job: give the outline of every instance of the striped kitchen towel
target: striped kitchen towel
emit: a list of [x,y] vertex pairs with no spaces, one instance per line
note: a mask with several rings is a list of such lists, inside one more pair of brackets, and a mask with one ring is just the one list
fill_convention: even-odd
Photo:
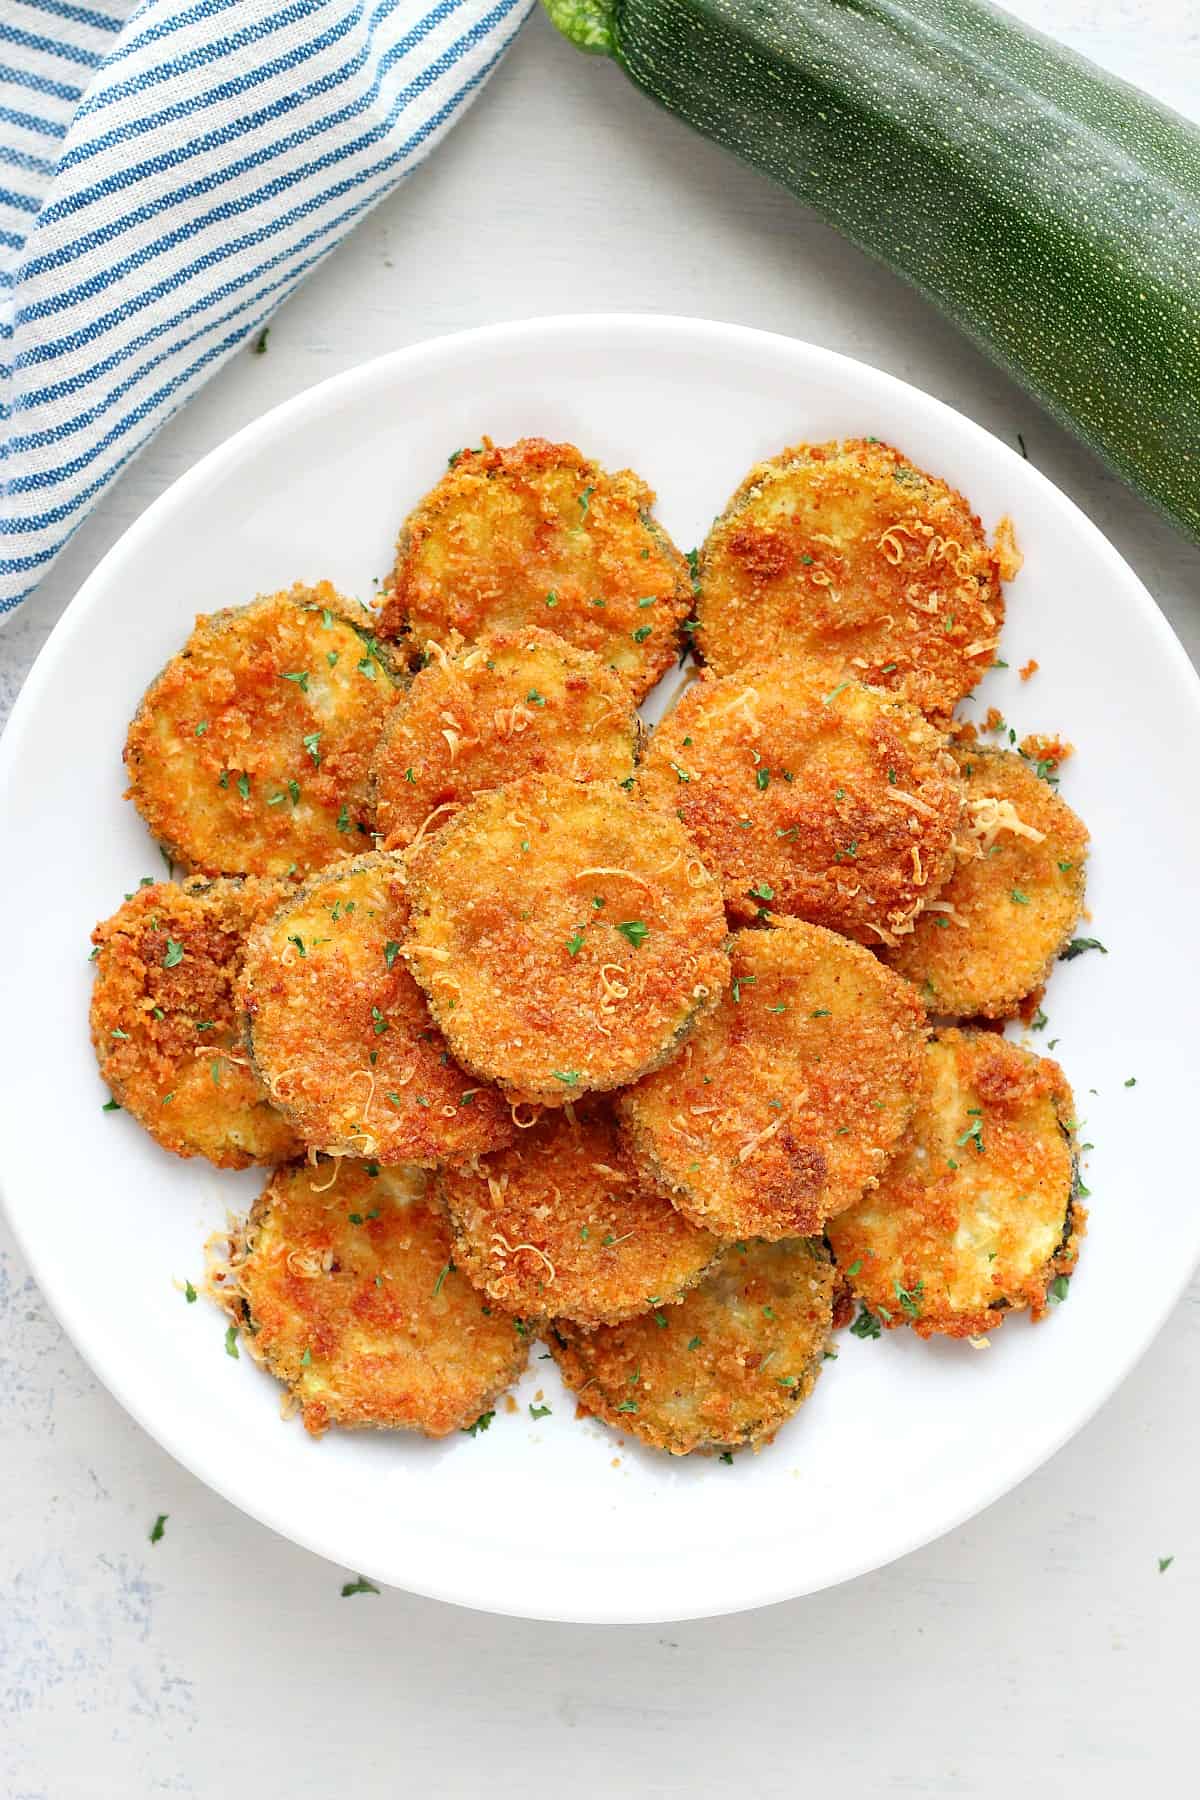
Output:
[[375,203],[411,172],[469,104],[519,28],[533,0],[94,0],[0,0],[0,455],[0,620],[21,604],[111,481],[153,435]]

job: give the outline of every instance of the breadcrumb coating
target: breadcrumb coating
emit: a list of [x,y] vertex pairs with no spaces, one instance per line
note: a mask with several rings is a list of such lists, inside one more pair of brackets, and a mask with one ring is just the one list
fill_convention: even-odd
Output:
[[273,913],[287,891],[283,884],[266,880],[192,880],[178,886],[168,882],[146,883],[93,932],[96,978],[91,1004],[91,1033],[101,1072],[114,1098],[166,1149],[182,1157],[201,1155],[222,1168],[286,1161],[300,1152],[300,1142],[245,1059],[233,995],[244,956],[246,932]]
[[932,718],[945,720],[991,665],[1005,615],[1001,579],[1021,566],[1008,528],[991,548],[967,500],[943,481],[914,466],[894,447],[869,439],[793,446],[751,469],[709,534],[701,555],[697,645],[705,661],[719,674],[734,673],[749,662],[797,657],[825,663],[833,681],[847,677],[892,690]]
[[838,1264],[863,1304],[890,1329],[910,1325],[920,1336],[976,1337],[996,1328],[1011,1311],[1028,1308],[1037,1319],[1046,1311],[1051,1287],[1074,1271],[1087,1216],[1077,1201],[1073,1094],[1058,1063],[1023,1050],[996,1033],[946,1029],[926,1045],[914,1117],[882,1181],[858,1203],[829,1222],[828,1236]]
[[547,626],[623,675],[636,703],[671,666],[677,654],[679,629],[692,604],[689,566],[651,514],[654,494],[633,471],[607,472],[573,446],[530,437],[504,447],[484,439],[481,446],[454,453],[450,467],[404,523],[381,613],[381,629],[389,639],[407,638],[415,650],[459,636],[471,643],[486,631],[519,632],[531,625]]
[[685,1216],[721,1236],[781,1239],[815,1232],[877,1180],[910,1118],[926,1023],[917,995],[860,945],[798,920],[778,919],[767,929],[738,932],[732,948],[733,981],[719,1008],[699,1026],[677,1060],[622,1094],[618,1107],[635,1159],[666,1187]]

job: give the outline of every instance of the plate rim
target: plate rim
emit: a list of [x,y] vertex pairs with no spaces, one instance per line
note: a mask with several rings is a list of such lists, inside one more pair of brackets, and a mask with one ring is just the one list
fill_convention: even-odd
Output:
[[[1078,504],[994,433],[941,399],[873,364],[786,333],[686,315],[633,312],[590,312],[527,317],[425,338],[339,371],[269,408],[215,445],[164,489],[109,547],[65,607],[18,692],[0,743],[0,823],[21,753],[21,744],[63,646],[92,610],[120,566],[233,455],[298,418],[321,411],[382,375],[457,352],[494,351],[535,338],[659,335],[728,350],[738,347],[812,356],[824,365],[866,374],[897,396],[917,395],[921,403],[1000,450],[1040,486],[1049,504],[1066,510],[1113,571],[1114,582],[1135,594],[1142,626],[1154,632],[1161,653],[1173,662],[1192,703],[1192,723],[1200,737],[1200,676],[1167,618],[1135,570]],[[1200,1218],[1196,1219],[1191,1257],[1162,1284],[1122,1367],[1062,1429],[1051,1433],[986,1491],[950,1505],[934,1522],[903,1533],[882,1558],[875,1550],[830,1568],[817,1580],[760,1579],[735,1598],[713,1596],[688,1605],[558,1605],[525,1601],[519,1576],[501,1577],[483,1597],[451,1578],[423,1579],[419,1565],[399,1576],[365,1567],[362,1571],[386,1586],[478,1611],[549,1622],[588,1624],[664,1623],[730,1615],[814,1593],[891,1565],[980,1515],[1033,1474],[1091,1422],[1141,1360],[1164,1326],[1200,1262]],[[87,1308],[78,1308],[68,1284],[59,1282],[52,1257],[41,1257],[25,1236],[0,1149],[0,1205],[21,1254],[59,1325],[96,1379],[147,1434],[195,1478],[259,1523],[338,1567],[347,1566],[329,1534],[281,1520],[280,1508],[243,1489],[236,1471],[191,1450],[183,1425],[150,1418],[120,1380],[106,1372]]]

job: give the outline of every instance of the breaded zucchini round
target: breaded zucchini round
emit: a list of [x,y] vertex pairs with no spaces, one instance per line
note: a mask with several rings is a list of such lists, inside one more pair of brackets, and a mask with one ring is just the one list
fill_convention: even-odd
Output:
[[555,773],[579,781],[628,779],[633,771],[638,725],[626,684],[589,652],[568,644],[550,631],[532,627],[520,632],[491,634],[451,656],[435,645],[433,657],[392,712],[372,765],[376,822],[389,847],[402,847],[416,839],[426,822],[443,823],[458,805],[523,775]]
[[397,855],[374,853],[324,870],[250,937],[239,991],[251,1058],[274,1101],[295,1125],[305,1143],[330,1154],[433,1166],[502,1148],[514,1134],[508,1107],[496,1090],[466,1078],[452,1060],[400,953],[409,918],[403,862]]
[[1023,999],[1043,984],[1074,929],[1083,907],[1088,833],[1081,821],[1024,759],[1012,752],[972,747],[954,751],[966,785],[965,829],[954,874],[917,920],[913,932],[884,954],[892,968],[919,986],[930,1010],[953,1016],[1014,1017]]
[[612,1323],[676,1301],[706,1273],[721,1249],[716,1239],[685,1221],[668,1199],[639,1173],[621,1140],[609,1106],[599,1103],[547,1114],[505,1151],[470,1167],[441,1173],[440,1188],[450,1214],[455,1262],[490,1298],[524,1315],[542,1316],[550,1312],[583,1325]]
[[302,1146],[249,1065],[242,1045],[233,994],[244,956],[246,933],[275,910],[286,891],[283,884],[260,879],[207,881],[197,878],[178,886],[166,881],[144,885],[109,919],[94,928],[96,980],[91,1001],[91,1033],[102,1075],[116,1101],[143,1125],[161,1146],[183,1157],[201,1155],[220,1167],[242,1168],[254,1163],[282,1162],[298,1154]]
[[913,465],[891,446],[870,440],[853,439],[816,445],[797,445],[751,469],[711,531],[701,553],[697,643],[704,660],[719,673],[732,673],[749,661],[796,656],[825,662],[836,681],[840,674],[893,690],[931,717],[946,718],[992,664],[1004,616],[1000,571],[1010,555],[988,546],[979,520],[961,494]]
[[688,564],[650,514],[655,495],[633,471],[607,472],[573,446],[529,437],[505,448],[484,444],[455,453],[447,472],[404,523],[382,609],[381,628],[390,639],[409,635],[416,650],[458,634],[471,642],[487,631],[520,632],[530,625],[548,625],[571,643],[591,651],[626,679],[636,703],[670,667],[677,653],[679,628],[693,601]]
[[128,730],[125,752],[130,796],[150,829],[178,864],[204,873],[284,876],[306,872],[352,852],[370,828],[369,763],[397,691],[393,653],[375,643],[371,614],[325,582],[259,598],[247,606],[199,617],[187,643],[149,687]]
[[1075,1200],[1074,1101],[1059,1064],[1031,1054],[993,1032],[946,1029],[927,1044],[913,1120],[879,1185],[829,1223],[828,1236],[839,1267],[867,1308],[889,1328],[910,1324],[920,1335],[976,1336],[1001,1323],[1007,1311],[1029,1307],[1035,1319],[1045,1312],[1050,1284],[1074,1271],[1086,1216]]
[[527,777],[470,803],[410,863],[412,934],[404,950],[457,1059],[482,1078],[495,1080],[513,1097],[557,1107],[591,1090],[616,1089],[669,1059],[700,1015],[714,1007],[730,976],[720,886],[701,864],[681,826],[607,783],[584,786],[558,777]]
[[927,894],[936,892],[951,873],[963,786],[942,737],[911,705],[848,680],[834,685],[814,670],[773,663],[749,672],[697,680],[653,733],[639,779],[649,802],[677,813],[707,864],[721,875],[727,908],[734,919],[749,922],[765,910],[800,917],[874,946],[895,942],[909,926]]
[[293,1164],[276,1171],[245,1222],[232,1234],[227,1272],[218,1290],[251,1355],[287,1387],[313,1436],[331,1426],[411,1429],[438,1438],[471,1424],[523,1373],[530,1339],[523,1322],[493,1306],[454,1267],[445,1217],[426,1192],[427,1176],[412,1166],[345,1164]]
[[834,1271],[825,1248],[817,1241],[797,1239],[775,1243],[738,1243],[725,1251],[715,1269],[674,1308],[590,1331],[559,1320],[547,1340],[568,1386],[576,1391],[579,1409],[676,1456],[699,1450],[760,1446],[806,1401],[820,1373],[831,1330]]
[[917,995],[862,947],[819,927],[782,918],[770,929],[738,932],[732,947],[733,986],[671,1065],[647,1077],[620,1098],[618,1109],[636,1160],[668,1190],[686,1216],[724,1238],[755,1236],[775,1240],[816,1232],[878,1178],[910,1118],[926,1023]]

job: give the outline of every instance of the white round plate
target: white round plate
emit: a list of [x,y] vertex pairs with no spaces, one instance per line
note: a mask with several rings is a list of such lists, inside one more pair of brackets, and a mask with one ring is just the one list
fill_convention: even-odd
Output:
[[[513,1615],[577,1621],[660,1621],[738,1610],[809,1592],[884,1564],[966,1520],[1034,1469],[1087,1420],[1149,1344],[1200,1255],[1200,1211],[1179,1171],[1180,1132],[1196,1103],[1198,972],[1164,913],[1200,890],[1195,770],[1200,763],[1200,685],[1151,598],[1097,529],[1026,461],[965,418],[900,381],[811,345],[716,323],[631,316],[530,321],[420,344],[336,378],[266,415],[180,479],[104,559],[58,625],[20,697],[0,752],[0,835],[5,873],[4,1031],[0,1036],[0,1173],[11,1222],[39,1283],[75,1344],[121,1403],[184,1465],[251,1515],[349,1569],[424,1594]],[[984,1353],[899,1332],[872,1343],[844,1333],[811,1401],[762,1454],[674,1461],[577,1419],[540,1344],[510,1412],[501,1405],[489,1432],[431,1443],[405,1435],[331,1433],[318,1443],[278,1417],[279,1390],[249,1359],[224,1355],[224,1321],[206,1301],[188,1306],[174,1281],[201,1276],[203,1240],[261,1181],[170,1158],[123,1113],[107,1114],[87,1032],[89,930],[162,862],[122,791],[124,730],[145,685],[182,642],[196,614],[319,576],[369,600],[405,513],[444,469],[447,453],[487,432],[500,443],[527,433],[574,441],[611,467],[634,466],[659,492],[658,514],[681,547],[697,544],[750,463],[798,440],[876,434],[963,489],[990,528],[1011,512],[1026,565],[1009,591],[1004,670],[987,675],[974,706],[998,705],[1019,730],[1060,731],[1079,748],[1062,788],[1093,830],[1089,932],[1108,946],[1057,968],[1044,1004],[1050,1023],[1029,1041],[1057,1048],[1083,1115],[1093,1222],[1067,1302],[1038,1327],[1013,1318]],[[1016,671],[1032,656],[1041,672],[1022,685]],[[552,1414],[534,1422],[529,1407],[543,1393]]]

